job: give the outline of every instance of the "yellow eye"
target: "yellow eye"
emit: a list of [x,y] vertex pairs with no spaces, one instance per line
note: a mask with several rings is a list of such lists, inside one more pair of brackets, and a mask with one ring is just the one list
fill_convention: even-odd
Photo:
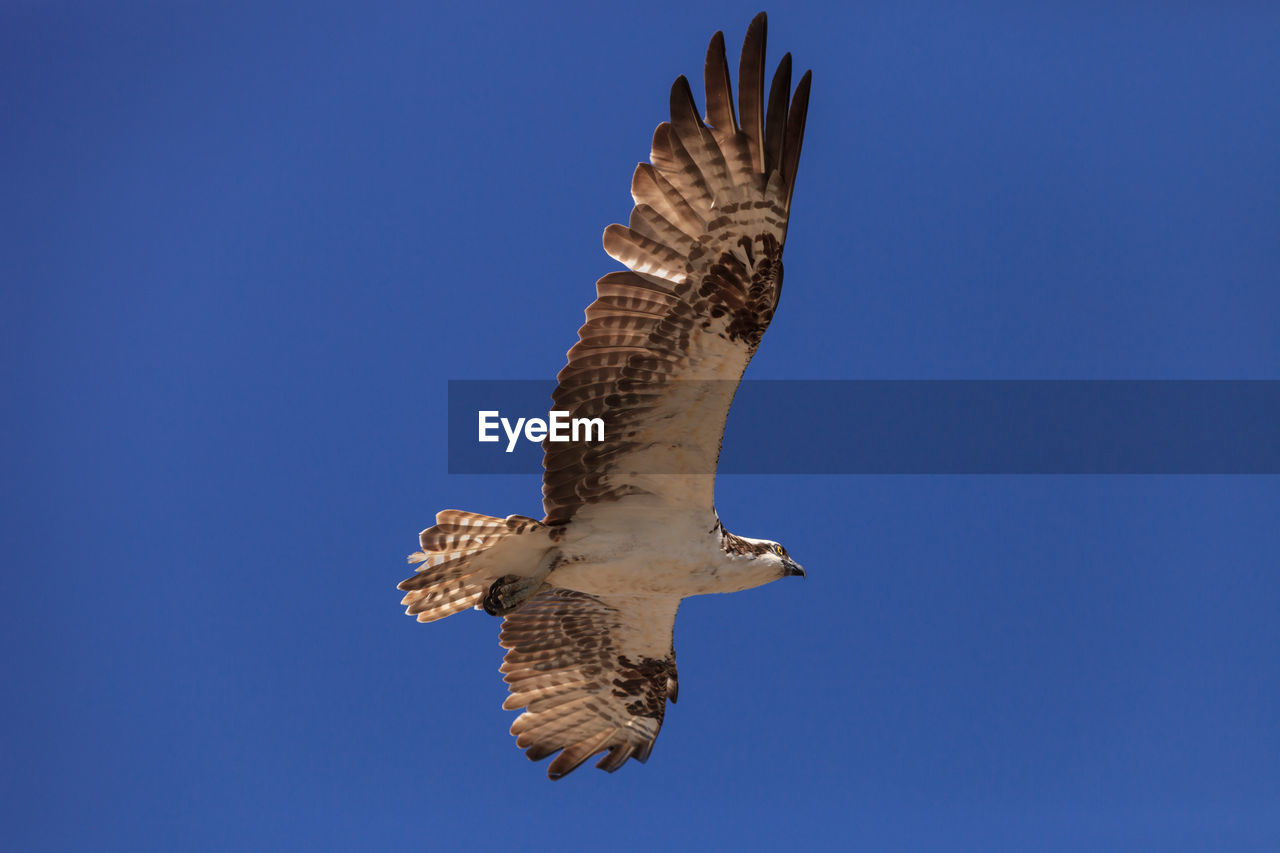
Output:
[[788,556],[787,552],[784,547],[779,544],[775,544],[773,548],[774,552],[779,556],[783,558],[787,558]]

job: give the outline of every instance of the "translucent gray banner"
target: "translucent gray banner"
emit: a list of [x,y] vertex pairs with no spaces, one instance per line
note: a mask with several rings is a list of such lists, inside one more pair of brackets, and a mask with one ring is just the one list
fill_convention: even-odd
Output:
[[[728,416],[719,467],[721,473],[823,474],[1280,474],[1280,381],[840,381],[790,380],[742,382]],[[714,462],[670,470],[649,455],[636,457],[634,440],[626,438],[638,411],[668,416],[679,407],[661,411],[665,399],[697,400],[722,398],[730,386],[684,384],[666,388],[633,388],[596,409],[601,424],[581,422],[574,436],[574,406],[552,416],[551,382],[454,380],[449,383],[449,473],[536,473],[540,469],[545,439],[564,435],[563,446],[582,445],[592,463],[636,464],[642,474],[699,474],[714,471]],[[670,422],[711,425],[722,415],[716,405]],[[658,428],[664,442],[679,443],[687,437]]]

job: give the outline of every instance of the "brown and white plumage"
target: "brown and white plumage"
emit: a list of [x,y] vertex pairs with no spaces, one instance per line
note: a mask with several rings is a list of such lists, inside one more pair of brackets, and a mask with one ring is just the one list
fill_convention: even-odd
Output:
[[782,255],[806,115],[811,76],[806,71],[792,97],[790,55],[783,58],[764,99],[766,18],[761,12],[748,27],[740,62],[737,116],[722,33],[714,35],[706,56],[706,117],[700,117],[687,80],[680,76],[671,89],[671,118],[654,133],[650,162],[637,167],[631,184],[635,204],[627,226],[612,225],[604,232],[604,249],[628,269],[603,276],[553,397],[553,409],[606,422],[604,443],[544,443],[543,522],[519,516],[498,519],[450,510],[421,535],[420,573],[400,584],[408,612],[427,622],[473,606],[505,617],[500,643],[508,650],[501,669],[512,693],[503,707],[524,710],[511,729],[532,760],[554,755],[548,774],[556,779],[603,752],[597,766],[613,772],[630,758],[646,761],[678,684],[671,633],[679,601],[689,595],[742,590],[802,571],[777,543],[735,536],[724,530],[714,509],[714,478],[726,416],[737,385],[776,311],[782,284]]
[[[406,593],[402,601],[408,614],[415,615],[420,622],[430,622],[476,606],[492,583],[486,572],[486,566],[491,567],[519,540],[507,538],[542,526],[536,519],[515,515],[502,519],[456,510],[446,510],[437,514],[436,524],[420,533],[420,550],[409,557],[409,562],[422,565],[414,576],[402,582],[398,588]],[[484,562],[472,559],[483,553],[487,556]]]
[[546,443],[543,507],[549,522],[567,522],[586,505],[627,494],[654,493],[671,505],[708,509],[714,503],[714,476],[725,420],[736,387],[776,309],[782,285],[782,254],[808,102],[810,73],[803,75],[789,106],[791,57],[785,55],[774,77],[766,113],[763,100],[765,15],[755,17],[746,34],[739,71],[741,127],[735,119],[722,32],[713,37],[706,57],[707,120],[700,119],[687,79],[679,76],[671,90],[671,120],[657,126],[649,164],[639,164],[632,180],[633,207],[628,226],[610,225],[604,233],[604,249],[629,269],[603,276],[553,397],[555,408],[579,417],[603,417],[610,428],[602,445]]
[[596,766],[613,772],[629,758],[646,761],[662,723],[667,700],[676,701],[678,682],[671,636],[679,597],[598,597],[554,587],[538,595],[505,619],[499,642],[508,650],[501,668],[511,693],[503,707],[526,710],[510,729],[531,759],[538,760],[563,749],[547,770],[552,778],[560,778],[594,755],[608,750]]

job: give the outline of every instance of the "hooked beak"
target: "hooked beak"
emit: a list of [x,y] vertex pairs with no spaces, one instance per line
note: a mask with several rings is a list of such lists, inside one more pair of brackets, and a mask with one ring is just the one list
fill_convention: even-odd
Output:
[[795,576],[806,577],[806,573],[802,566],[789,559],[784,559],[783,564],[785,576]]

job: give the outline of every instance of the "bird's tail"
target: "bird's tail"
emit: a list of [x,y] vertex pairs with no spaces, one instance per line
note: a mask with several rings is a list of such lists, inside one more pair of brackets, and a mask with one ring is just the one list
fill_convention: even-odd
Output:
[[415,615],[420,622],[434,621],[481,604],[494,581],[509,574],[524,575],[533,573],[540,555],[550,546],[549,527],[532,518],[513,514],[504,519],[457,510],[444,510],[436,515],[436,524],[420,533],[421,550],[410,555],[408,561],[419,565],[415,575],[401,582],[397,587],[406,593],[402,601],[408,614]]

